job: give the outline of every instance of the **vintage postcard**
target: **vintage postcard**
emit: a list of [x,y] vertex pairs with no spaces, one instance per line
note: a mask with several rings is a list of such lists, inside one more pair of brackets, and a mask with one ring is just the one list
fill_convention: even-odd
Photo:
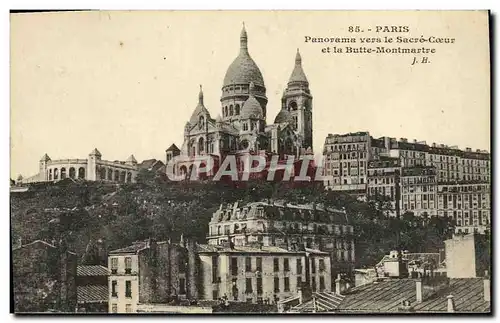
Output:
[[12,294],[11,312],[18,314],[52,313],[71,314],[246,314],[446,314],[491,313],[490,15],[488,11],[83,11],[75,12],[11,12],[11,144],[10,199]]

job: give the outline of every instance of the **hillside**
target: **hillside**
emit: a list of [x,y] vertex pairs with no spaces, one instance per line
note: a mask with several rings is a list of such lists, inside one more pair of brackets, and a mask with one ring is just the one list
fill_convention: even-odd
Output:
[[452,224],[446,219],[418,219],[406,213],[401,221],[383,216],[388,204],[381,200],[365,202],[358,201],[346,195],[323,190],[319,184],[290,189],[287,183],[253,182],[240,183],[208,182],[171,182],[163,177],[147,172],[141,172],[138,177],[138,183],[123,185],[84,182],[62,181],[58,183],[43,185],[29,193],[11,194],[11,223],[13,244],[21,237],[23,244],[39,239],[51,241],[59,235],[58,230],[66,235],[71,248],[79,255],[81,261],[88,263],[105,263],[108,250],[119,248],[138,240],[154,237],[159,240],[168,239],[178,242],[181,234],[195,238],[198,242],[204,242],[212,214],[222,202],[233,202],[239,200],[245,202],[271,198],[286,200],[293,203],[317,202],[336,208],[345,208],[355,229],[356,243],[356,256],[359,266],[371,266],[397,245],[395,232],[400,228],[402,247],[415,252],[435,252],[442,247],[443,240],[452,231]]

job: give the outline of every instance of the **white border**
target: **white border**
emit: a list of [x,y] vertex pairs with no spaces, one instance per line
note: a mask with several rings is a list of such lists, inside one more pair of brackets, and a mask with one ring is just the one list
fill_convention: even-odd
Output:
[[[286,10],[407,10],[478,10],[489,9],[498,14],[499,0],[451,1],[424,0],[416,1],[381,1],[358,1],[354,0],[330,3],[324,0],[316,0],[298,1],[290,0],[282,2],[265,0],[239,1],[222,1],[218,0],[206,1],[164,1],[132,1],[128,0],[114,1],[99,1],[95,0],[83,1],[38,1],[18,1],[8,0],[1,2],[0,7],[2,8],[0,21],[2,44],[1,51],[2,99],[3,103],[0,112],[1,130],[2,134],[0,138],[5,157],[10,155],[10,147],[9,134],[10,118],[9,85],[10,81],[9,60],[9,9],[27,10],[32,9],[44,10],[65,9],[133,10],[250,10],[271,10],[275,9]],[[1,277],[10,277],[10,269],[9,265],[10,253],[9,220],[10,211],[9,206],[9,190],[7,184],[7,178],[5,178],[1,187],[0,202],[4,211],[2,218],[5,230],[2,256]],[[4,287],[1,296],[2,314],[7,315],[6,320],[11,321],[15,319],[14,315],[9,315],[10,299],[10,285],[8,289]],[[10,174],[9,168],[10,162],[9,158],[1,158],[0,167],[4,170],[4,174]],[[128,320],[153,321],[153,318],[141,317],[122,317],[121,320]],[[199,318],[179,317],[170,317],[169,321],[176,320],[193,321]],[[41,318],[36,318],[42,322],[52,321],[53,317]],[[493,215],[495,227],[492,231],[497,232],[496,211]],[[494,43],[499,44],[497,27],[495,30],[495,38]],[[494,159],[496,162],[498,153],[495,140]],[[427,317],[419,317],[411,320],[420,321],[426,321]],[[202,320],[216,320],[220,317],[211,318],[205,316]],[[498,94],[498,83],[494,82],[496,87],[491,89]],[[99,320],[107,318],[101,317],[89,317],[88,319]],[[356,317],[349,320],[362,321],[363,317]],[[244,317],[230,317],[231,320],[240,320]],[[498,76],[498,64],[496,64],[494,74]],[[301,317],[296,319],[309,320],[312,317]],[[342,320],[346,317],[333,317],[331,319]],[[495,124],[498,124],[498,112],[495,116]],[[495,190],[492,200],[495,201],[497,190]],[[258,317],[259,320],[269,320],[264,317]],[[497,132],[495,128],[493,133],[497,138]],[[441,320],[443,316],[432,319]],[[66,316],[65,321],[73,318]],[[378,317],[366,317],[371,320]],[[161,320],[166,318],[154,317]],[[471,320],[476,319],[470,316]]]

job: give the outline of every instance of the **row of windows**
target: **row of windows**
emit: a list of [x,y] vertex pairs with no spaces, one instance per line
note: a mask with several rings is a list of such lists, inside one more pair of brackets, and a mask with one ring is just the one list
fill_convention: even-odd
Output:
[[356,143],[358,144],[352,143],[354,144],[336,144],[328,146],[326,147],[331,151],[342,151],[361,150],[366,150],[366,143]]
[[[132,313],[132,304],[126,304],[125,307],[125,312],[128,313]],[[112,308],[111,312],[114,313],[118,313],[118,306],[117,304],[113,304],[111,306]]]
[[[58,168],[50,169],[48,171],[48,180],[50,181],[54,179],[54,180],[58,180],[60,174],[60,179],[64,179],[67,178],[67,171],[65,167],[60,168],[60,173],[59,175],[59,170]],[[83,179],[85,179],[85,172],[86,172],[85,168],[81,167],[78,170],[78,178]],[[69,170],[69,178],[75,179],[76,177],[76,170],[74,167],[70,167]]]
[[[124,296],[127,298],[132,298],[132,292],[131,283],[133,283],[129,280],[126,280],[125,283],[125,292]],[[112,280],[111,285],[111,297],[119,297],[117,290],[118,290],[118,281],[116,280]]]
[[240,105],[238,104],[237,103],[234,107],[233,105],[225,106],[223,108],[223,117],[236,116],[238,116],[240,113]]

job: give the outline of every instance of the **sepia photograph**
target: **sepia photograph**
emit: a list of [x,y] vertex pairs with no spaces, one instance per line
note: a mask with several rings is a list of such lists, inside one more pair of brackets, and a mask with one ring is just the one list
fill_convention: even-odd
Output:
[[488,10],[320,11],[83,10],[83,11],[10,12],[10,261],[11,314],[110,315],[181,314],[348,315],[492,315],[491,74],[491,14]]

